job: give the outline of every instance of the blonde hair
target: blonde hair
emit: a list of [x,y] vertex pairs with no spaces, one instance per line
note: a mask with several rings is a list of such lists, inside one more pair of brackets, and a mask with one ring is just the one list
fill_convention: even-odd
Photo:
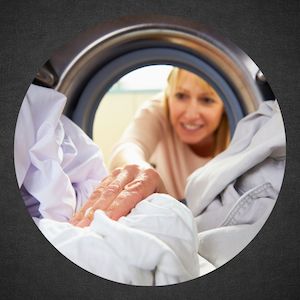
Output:
[[[215,156],[226,149],[230,142],[230,133],[228,120],[226,112],[225,113],[225,109],[220,122],[220,123],[215,133],[215,142],[214,149],[212,155]],[[164,91],[163,98],[163,103],[165,110],[166,115],[168,120],[170,121],[169,100],[170,90],[177,84],[180,73],[182,69],[177,67],[173,67],[168,76],[167,81],[167,85]],[[205,86],[208,90],[214,92],[212,93],[217,93],[213,87],[206,81],[202,78],[198,76],[199,84]]]

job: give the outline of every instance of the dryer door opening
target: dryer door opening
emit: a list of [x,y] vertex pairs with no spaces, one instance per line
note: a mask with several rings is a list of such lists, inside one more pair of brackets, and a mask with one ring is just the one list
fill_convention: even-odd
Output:
[[102,98],[112,85],[125,74],[143,66],[163,64],[181,67],[196,73],[207,80],[218,92],[223,98],[230,125],[231,133],[233,133],[237,123],[243,116],[255,110],[262,101],[275,98],[261,72],[254,62],[241,50],[214,32],[200,25],[191,24],[168,18],[156,20],[130,21],[126,20],[119,23],[112,23],[105,26],[100,25],[84,33],[67,45],[56,52],[37,74],[35,82],[54,88],[67,96],[67,103],[64,113],[74,121],[92,138],[95,113]]

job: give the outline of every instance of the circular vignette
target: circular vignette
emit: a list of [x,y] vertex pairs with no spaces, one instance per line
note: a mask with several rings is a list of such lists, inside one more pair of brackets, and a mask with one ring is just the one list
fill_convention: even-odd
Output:
[[[64,255],[79,266],[101,277],[122,283],[138,285],[163,285],[183,282],[204,275],[226,263],[241,251],[258,233],[274,207],[283,179],[285,163],[285,140],[284,127],[279,107],[265,77],[256,65],[243,51],[205,26],[171,18],[124,20],[113,23],[101,24],[84,33],[56,52],[40,69],[26,95],[20,111],[16,128],[15,145],[15,165],[20,191],[30,214],[47,239]],[[82,229],[67,223],[73,212],[84,203],[94,186],[106,173],[97,149],[90,139],[95,112],[102,98],[112,84],[129,72],[140,67],[154,64],[167,64],[185,68],[203,77],[222,95],[234,137],[228,149],[190,176],[186,188],[187,207],[165,195],[154,194],[137,205],[128,216],[116,222],[107,218],[103,212],[97,211],[93,222],[88,228]],[[81,129],[75,126],[74,121]]]

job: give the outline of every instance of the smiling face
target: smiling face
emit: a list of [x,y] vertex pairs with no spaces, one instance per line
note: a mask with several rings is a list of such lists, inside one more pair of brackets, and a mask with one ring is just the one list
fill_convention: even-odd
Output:
[[190,145],[193,150],[198,154],[201,154],[203,148],[205,153],[206,153],[205,149],[212,149],[214,142],[214,134],[220,123],[224,112],[224,105],[222,100],[211,86],[197,75],[182,69],[176,69],[177,73],[174,79],[170,78],[169,86],[167,93],[170,121],[181,141]]

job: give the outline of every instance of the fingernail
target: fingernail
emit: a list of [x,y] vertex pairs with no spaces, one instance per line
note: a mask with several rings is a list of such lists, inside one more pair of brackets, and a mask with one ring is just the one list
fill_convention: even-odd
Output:
[[112,217],[113,212],[110,210],[106,211],[105,210],[105,214],[110,218]]
[[85,218],[81,220],[76,226],[83,228],[89,226],[90,224],[90,220],[89,220],[86,218]]

